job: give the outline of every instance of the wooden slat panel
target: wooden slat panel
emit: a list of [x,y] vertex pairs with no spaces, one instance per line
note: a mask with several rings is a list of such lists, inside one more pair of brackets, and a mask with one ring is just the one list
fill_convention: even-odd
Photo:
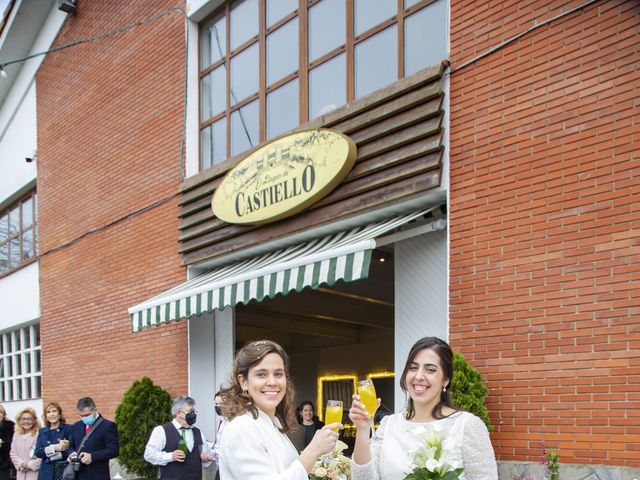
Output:
[[220,221],[211,213],[211,219],[202,222],[182,230],[178,238],[178,242],[185,242],[193,239],[207,234],[214,231],[224,228],[226,225],[225,223]]
[[358,152],[358,161],[363,161],[372,157],[406,145],[415,141],[432,135],[440,130],[442,118],[437,117],[409,127],[394,135],[382,137],[363,145]]
[[212,195],[215,189],[219,184],[223,178],[219,178],[206,183],[201,185],[183,193],[181,196],[179,203],[180,206],[186,205],[191,202],[197,200],[206,196]]
[[[336,215],[334,205],[318,208],[303,215],[291,217],[278,222],[260,227],[233,226],[229,227],[235,230],[239,228],[245,229],[240,235],[223,239],[221,234],[201,239],[201,247],[194,251],[191,247],[195,244],[183,245],[180,250],[183,255],[183,264],[191,264],[199,262],[233,251],[237,251],[244,247],[256,245],[267,239],[277,239],[305,231],[311,227],[329,224],[335,221]],[[356,215],[398,202],[409,196],[432,189],[440,184],[440,169],[422,175],[410,177],[383,187],[348,199],[338,204],[340,209],[352,215]]]
[[420,104],[402,112],[402,113],[388,118],[366,129],[351,134],[351,138],[355,141],[359,148],[366,143],[381,137],[391,135],[400,130],[402,130],[422,121],[439,116],[440,113],[441,99],[437,98],[425,104]]
[[211,196],[227,171],[260,146],[212,167],[184,181],[180,188],[180,250],[184,264],[191,264],[262,243],[267,239],[278,239],[344,218],[361,214],[415,196],[439,185],[442,156],[442,110],[443,96],[440,85],[443,66],[436,65],[315,120],[297,129],[330,128],[349,135],[356,143],[358,150],[355,166],[342,183],[330,194],[300,215],[262,226],[231,225],[217,219],[210,208]]
[[186,205],[182,206],[179,213],[180,217],[186,217],[190,215],[194,214],[202,210],[211,208],[211,194],[207,195],[192,201]]
[[372,189],[386,185],[407,176],[416,175],[435,168],[440,168],[442,152],[438,152],[428,155],[415,158],[411,161],[407,162],[381,170],[360,178],[348,184],[348,189],[338,187],[332,194],[330,198],[326,197],[316,204],[318,207],[337,202]]
[[381,170],[390,166],[396,165],[403,162],[409,161],[417,157],[424,156],[435,151],[441,151],[441,135],[439,134],[418,142],[410,144],[362,162],[358,163],[347,176],[343,183],[347,183],[361,177]]
[[336,124],[331,126],[332,129],[348,135],[368,127],[376,125],[380,122],[416,106],[435,100],[441,96],[439,85],[428,85],[420,89],[412,92],[406,96],[400,97],[390,102],[382,104],[369,112],[365,115],[361,115]]

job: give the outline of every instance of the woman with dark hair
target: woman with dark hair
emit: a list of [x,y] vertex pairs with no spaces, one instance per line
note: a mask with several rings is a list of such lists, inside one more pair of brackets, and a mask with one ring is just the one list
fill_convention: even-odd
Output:
[[315,414],[315,408],[312,402],[307,400],[302,402],[298,407],[297,411],[298,423],[303,427],[304,433],[304,447],[308,446],[314,436],[316,431],[324,427],[325,424],[319,420],[319,419]]
[[65,451],[69,448],[69,438],[71,429],[71,425],[64,423],[66,422],[59,404],[55,402],[49,402],[46,406],[43,413],[44,427],[39,430],[34,455],[42,460],[38,476],[38,480],[52,480],[54,477],[54,470],[59,462],[58,468],[64,468],[67,455]]
[[450,398],[449,389],[453,374],[453,352],[447,343],[436,337],[425,337],[414,344],[410,351],[400,379],[400,387],[409,396],[405,412],[384,417],[379,428],[369,442],[369,415],[375,413],[365,411],[358,395],[355,395],[348,415],[356,427],[356,438],[353,456],[352,469],[353,480],[403,480],[412,470],[413,453],[421,446],[424,435],[433,434],[440,436],[447,455],[446,461],[453,468],[464,468],[459,480],[498,480],[497,465],[487,429],[482,420],[470,413],[457,409]]
[[339,423],[332,424],[318,431],[309,445],[299,454],[286,435],[296,424],[293,386],[289,376],[288,357],[282,347],[272,341],[257,341],[247,345],[236,354],[229,386],[220,390],[223,401],[222,412],[230,422],[225,428],[220,460],[221,478],[228,480],[306,480],[318,457],[331,451],[337,442],[338,434],[330,429],[341,427]]
[[10,450],[15,428],[15,423],[6,417],[6,411],[2,405],[0,405],[0,480],[10,480],[13,467],[10,457]]

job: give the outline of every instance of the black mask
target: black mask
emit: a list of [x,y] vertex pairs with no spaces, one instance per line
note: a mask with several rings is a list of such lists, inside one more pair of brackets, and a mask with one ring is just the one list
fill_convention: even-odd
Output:
[[221,416],[222,414],[222,410],[220,406],[215,406],[215,411],[218,416]]
[[194,425],[196,422],[197,415],[194,411],[190,412],[185,414],[185,420],[189,426]]

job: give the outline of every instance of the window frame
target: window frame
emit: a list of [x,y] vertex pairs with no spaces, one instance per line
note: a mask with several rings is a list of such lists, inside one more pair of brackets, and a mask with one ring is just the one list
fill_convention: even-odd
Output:
[[5,402],[37,399],[42,397],[42,365],[41,346],[40,323],[36,322],[9,330],[0,333],[0,402]]
[[[0,237],[0,247],[7,246],[7,269],[3,271],[0,270],[0,279],[36,261],[39,253],[38,244],[38,233],[37,229],[38,225],[37,192],[35,188],[21,196],[0,211],[0,219],[7,216],[7,238],[3,240]],[[24,227],[23,220],[23,205],[29,201],[32,201],[31,214],[32,214],[31,223],[28,227]],[[19,260],[16,266],[11,266],[11,241],[18,238],[19,252]],[[25,246],[24,243],[24,234],[32,231],[33,244],[31,248],[31,257],[24,259]],[[10,228],[10,212],[18,207],[18,218],[19,226],[15,234],[12,234]]]
[[[230,17],[233,0],[228,0],[209,15],[199,24],[198,47],[198,144],[198,158],[199,172],[222,162],[213,163],[205,167],[202,151],[202,131],[220,120],[225,118],[226,152],[223,162],[232,158],[231,115],[253,101],[258,100],[258,139],[255,147],[267,141],[267,94],[297,78],[298,82],[298,126],[309,121],[309,75],[311,70],[331,60],[344,53],[346,65],[346,105],[355,99],[355,50],[358,45],[391,26],[396,24],[397,46],[397,68],[396,81],[405,77],[405,18],[440,0],[420,0],[406,9],[404,0],[396,0],[396,14],[355,37],[355,0],[345,0],[346,15],[345,36],[345,43],[320,57],[312,62],[308,61],[309,10],[324,0],[299,0],[296,9],[266,28],[266,0],[258,0],[258,33],[233,50],[230,50]],[[298,68],[267,86],[266,44],[268,35],[294,19],[298,18]],[[234,103],[231,99],[231,59],[258,43],[258,78],[258,91]],[[225,110],[202,120],[202,103],[203,93],[200,88],[203,78],[219,67],[224,67],[226,77]],[[225,29],[225,46],[224,57],[203,68],[201,54],[201,41],[204,29],[212,19],[224,15]]]

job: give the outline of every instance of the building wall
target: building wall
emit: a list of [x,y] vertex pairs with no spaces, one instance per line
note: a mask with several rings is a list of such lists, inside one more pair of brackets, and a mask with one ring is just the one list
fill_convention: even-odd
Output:
[[[28,91],[15,112],[3,114],[10,122],[5,126],[4,135],[0,134],[0,201],[0,211],[33,188],[36,176],[36,162],[26,162],[24,158],[32,156],[36,146],[36,109],[35,84],[30,87],[22,82],[17,82],[8,96],[16,95],[16,91]],[[4,313],[0,317],[0,331],[10,330],[16,326],[38,319],[39,315],[38,266],[36,262],[0,278],[0,304],[4,305]],[[11,105],[3,105],[2,113],[9,109]]]
[[[49,54],[37,75],[40,229],[40,271],[42,348],[45,401],[56,400],[69,412],[80,396],[92,395],[103,413],[110,417],[132,382],[146,375],[175,395],[188,389],[187,331],[185,321],[133,335],[127,308],[186,279],[177,251],[178,213],[176,194],[180,180],[180,144],[183,125],[184,35],[184,16],[174,11],[122,33]],[[80,2],[77,14],[66,19],[55,45],[108,32],[179,4],[172,1],[139,2],[111,1]]]
[[[26,162],[25,157],[32,157],[36,147],[36,110],[35,85],[32,85],[28,90],[23,100],[12,114],[4,114],[12,120],[5,126],[4,133],[0,133],[0,169],[3,173],[0,177],[0,205],[22,189],[36,178],[37,162]],[[15,90],[19,90],[21,85],[15,85]],[[2,111],[9,108],[5,106]]]
[[[451,74],[450,339],[484,375],[490,388],[489,405],[495,450],[501,460],[539,460],[542,447],[559,449],[562,462],[640,467],[638,348],[640,200],[638,84],[640,19],[637,1],[599,1],[538,29],[469,66]],[[452,69],[521,31],[581,3],[575,1],[523,2],[503,1],[499,8],[489,2],[452,1],[451,60]]]

